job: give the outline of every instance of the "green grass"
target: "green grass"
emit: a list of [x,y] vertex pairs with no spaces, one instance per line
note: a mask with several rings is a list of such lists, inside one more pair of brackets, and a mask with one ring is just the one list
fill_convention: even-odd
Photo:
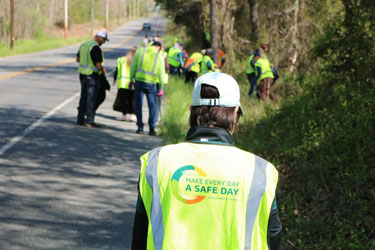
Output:
[[30,53],[47,50],[69,45],[79,43],[89,38],[89,35],[84,37],[73,37],[66,40],[62,38],[58,38],[54,37],[44,38],[36,40],[19,40],[15,41],[14,48],[10,50],[10,46],[5,44],[0,44],[0,57],[3,57],[16,55]]
[[173,143],[177,143],[185,140],[186,134],[189,128],[189,124],[188,122],[190,110],[189,112],[189,108],[191,103],[191,95],[193,87],[192,83],[188,84],[185,84],[183,79],[174,76],[170,76],[169,81],[166,87],[165,94],[165,106],[163,115],[161,121],[161,128],[160,130],[164,143],[168,144]]

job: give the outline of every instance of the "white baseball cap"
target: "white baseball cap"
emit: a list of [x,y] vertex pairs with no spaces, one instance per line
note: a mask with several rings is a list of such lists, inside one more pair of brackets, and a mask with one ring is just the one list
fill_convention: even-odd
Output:
[[[207,73],[201,76],[196,80],[194,84],[194,88],[192,94],[192,106],[213,106],[230,107],[234,107],[239,106],[242,117],[243,115],[243,111],[240,104],[240,90],[238,84],[234,78],[227,74],[219,72],[210,72],[212,73]],[[210,99],[206,98],[201,98],[201,86],[204,84],[215,87],[219,93],[219,98],[214,98]]]
[[99,36],[103,38],[107,41],[109,41],[108,36],[107,38],[107,33],[103,30],[99,30],[96,34],[96,36]]

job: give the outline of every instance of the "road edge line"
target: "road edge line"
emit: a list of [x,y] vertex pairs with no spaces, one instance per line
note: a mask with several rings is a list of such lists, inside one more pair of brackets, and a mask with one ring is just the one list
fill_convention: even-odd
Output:
[[18,135],[14,137],[6,144],[4,146],[0,148],[0,156],[1,156],[7,151],[19,142],[28,134],[43,123],[45,121],[70,102],[74,99],[80,95],[80,91],[79,91],[67,99],[45,114],[40,118],[24,130]]

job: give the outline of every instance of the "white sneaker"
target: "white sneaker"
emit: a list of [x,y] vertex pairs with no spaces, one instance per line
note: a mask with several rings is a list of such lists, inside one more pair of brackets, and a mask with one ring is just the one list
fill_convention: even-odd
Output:
[[126,113],[125,115],[124,115],[119,119],[122,121],[128,121],[129,118],[128,117]]
[[135,114],[131,114],[133,115],[130,115],[130,121],[136,122],[137,120],[137,118]]

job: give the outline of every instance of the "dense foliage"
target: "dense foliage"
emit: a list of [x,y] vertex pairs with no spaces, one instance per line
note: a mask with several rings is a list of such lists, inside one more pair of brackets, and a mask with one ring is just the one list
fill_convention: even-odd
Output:
[[[278,85],[297,86],[299,90],[283,99],[278,105],[265,108],[265,113],[259,113],[263,105],[241,101],[247,115],[235,134],[236,144],[242,148],[260,155],[277,165],[280,175],[278,194],[278,202],[284,230],[282,249],[375,249],[375,214],[373,208],[375,197],[374,187],[375,173],[375,76],[375,2],[368,0],[316,1],[287,0],[283,1],[261,1],[257,10],[264,10],[268,7],[279,13],[285,13],[272,21],[267,23],[270,32],[264,32],[264,27],[260,27],[260,40],[269,38],[272,50],[271,57],[279,60],[283,76]],[[230,71],[239,81],[243,92],[245,79],[243,68],[237,67]],[[287,48],[287,52],[298,51],[297,61],[291,71],[292,60],[286,60],[282,48]],[[244,24],[246,9],[237,9],[232,15],[240,15],[235,22]],[[289,6],[294,7],[294,13],[297,17],[297,22],[287,21]],[[243,41],[246,32],[244,28],[233,37],[234,42]],[[298,33],[288,41],[283,34],[298,27]],[[265,11],[259,13],[259,20],[269,20],[272,15]],[[246,7],[246,1],[232,1]],[[180,125],[182,117],[175,119]],[[294,41],[292,48],[286,45]],[[246,92],[241,99],[247,99]]]
[[375,115],[375,73],[374,69],[375,53],[375,41],[374,16],[375,4],[371,1],[343,1],[345,8],[342,15],[338,15],[332,23],[326,27],[324,34],[316,43],[312,55],[316,60],[320,60],[322,65],[314,75],[309,76],[309,83],[303,95],[286,101],[280,110],[269,109],[267,116],[259,122],[252,122],[250,126],[242,126],[237,140],[244,148],[262,155],[277,164],[280,172],[279,198],[282,220],[285,227],[284,240],[284,248],[313,249],[375,249],[374,220],[375,214],[373,208],[375,196],[374,188],[375,172]]
[[[14,0],[14,32],[15,40],[32,39],[39,39],[56,35],[53,31],[57,29],[64,29],[65,23],[65,14],[64,7],[65,1],[61,0]],[[74,25],[80,25],[86,23],[90,23],[91,19],[91,5],[93,2],[94,20],[95,23],[100,23],[99,26],[108,28],[124,22],[125,2],[126,4],[126,17],[129,18],[145,15],[148,10],[152,9],[154,2],[153,0],[136,1],[132,0],[123,1],[117,0],[68,0],[68,30]],[[8,44],[10,40],[10,0],[0,0],[0,43]],[[108,24],[106,18],[106,11],[108,5]],[[87,31],[85,35],[90,33],[90,28],[86,27]],[[62,38],[65,32],[60,32]]]

